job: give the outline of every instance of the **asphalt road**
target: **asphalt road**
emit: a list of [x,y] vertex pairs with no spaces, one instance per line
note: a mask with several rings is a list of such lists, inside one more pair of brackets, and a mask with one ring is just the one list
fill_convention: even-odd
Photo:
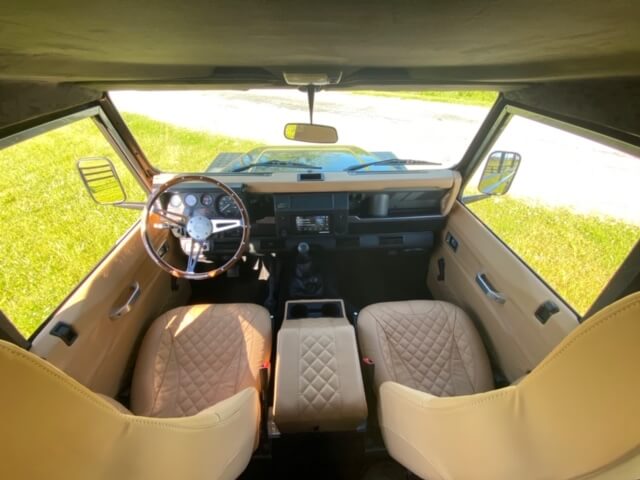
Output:
[[[510,194],[554,206],[565,206],[583,213],[611,216],[640,226],[640,204],[637,186],[640,179],[640,160],[592,141],[521,118],[512,121],[493,148],[519,152],[522,156],[522,162]],[[458,162],[487,113],[488,108],[335,92],[320,92],[316,98],[314,122],[338,128],[339,143],[358,146],[370,151],[389,151],[401,158],[423,159],[451,166]],[[253,90],[249,91],[115,92],[111,95],[120,110],[143,114],[159,120],[185,127],[229,136],[252,139],[274,145],[295,144],[283,138],[284,124],[288,122],[308,122],[306,95],[298,91]]]

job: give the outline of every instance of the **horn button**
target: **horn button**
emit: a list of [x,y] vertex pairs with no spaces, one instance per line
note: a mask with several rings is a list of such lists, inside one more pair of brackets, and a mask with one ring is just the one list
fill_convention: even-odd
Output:
[[189,220],[186,226],[187,232],[191,238],[197,241],[204,241],[211,235],[213,231],[213,227],[211,221],[207,218],[201,215],[196,215]]

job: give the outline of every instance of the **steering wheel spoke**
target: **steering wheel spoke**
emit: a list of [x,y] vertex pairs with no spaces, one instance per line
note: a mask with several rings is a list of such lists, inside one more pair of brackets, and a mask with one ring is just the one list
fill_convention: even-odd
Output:
[[210,219],[212,226],[212,234],[214,234],[234,229],[239,228],[243,226],[242,220],[236,219]]
[[199,258],[201,254],[204,250],[204,242],[191,239],[190,244],[190,250],[187,262],[186,272],[190,274],[194,274]]
[[188,221],[187,217],[181,214],[176,212],[172,212],[157,206],[158,205],[154,205],[151,210],[151,212],[161,217],[165,222],[158,224],[159,228],[166,228],[165,225],[167,225],[171,228],[182,228],[186,227]]

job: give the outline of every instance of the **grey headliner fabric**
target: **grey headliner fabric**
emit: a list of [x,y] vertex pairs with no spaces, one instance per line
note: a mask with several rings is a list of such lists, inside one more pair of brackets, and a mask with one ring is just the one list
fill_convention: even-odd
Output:
[[48,114],[65,110],[92,102],[102,97],[102,92],[73,85],[62,85],[42,83],[14,82],[0,82],[0,129]]
[[340,67],[409,67],[404,83],[512,82],[626,75],[640,75],[640,2],[629,0],[372,0],[327,0],[311,3],[298,0],[191,0],[185,3],[174,0],[114,0],[110,2],[63,1],[53,4],[48,0],[4,1],[0,13],[0,78],[26,78],[50,80],[142,82],[156,80],[162,83],[206,82],[220,72],[215,67],[335,66]]

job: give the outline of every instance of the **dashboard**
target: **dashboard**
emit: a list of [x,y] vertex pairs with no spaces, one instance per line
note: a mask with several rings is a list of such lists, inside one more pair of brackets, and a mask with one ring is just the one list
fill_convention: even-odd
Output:
[[[261,254],[291,251],[302,241],[327,250],[378,249],[411,250],[432,248],[437,233],[444,228],[446,217],[460,186],[453,172],[449,172],[449,178],[439,176],[433,181],[416,182],[414,175],[406,182],[380,182],[376,177],[373,182],[341,184],[316,183],[309,188],[300,188],[299,181],[278,184],[260,181],[249,183],[246,178],[220,179],[236,192],[246,205],[251,224],[250,243],[251,251]],[[165,192],[159,201],[170,211],[189,217],[200,214],[211,218],[234,219],[241,218],[240,212],[232,199],[213,185],[195,182],[179,184]],[[212,235],[205,249],[205,255],[215,243],[215,254],[234,253],[241,231],[236,229]],[[189,251],[189,239],[185,232],[174,228],[173,233],[180,241],[183,250]],[[331,187],[350,187],[339,191],[330,191]],[[159,178],[155,183],[161,183],[165,179]]]

